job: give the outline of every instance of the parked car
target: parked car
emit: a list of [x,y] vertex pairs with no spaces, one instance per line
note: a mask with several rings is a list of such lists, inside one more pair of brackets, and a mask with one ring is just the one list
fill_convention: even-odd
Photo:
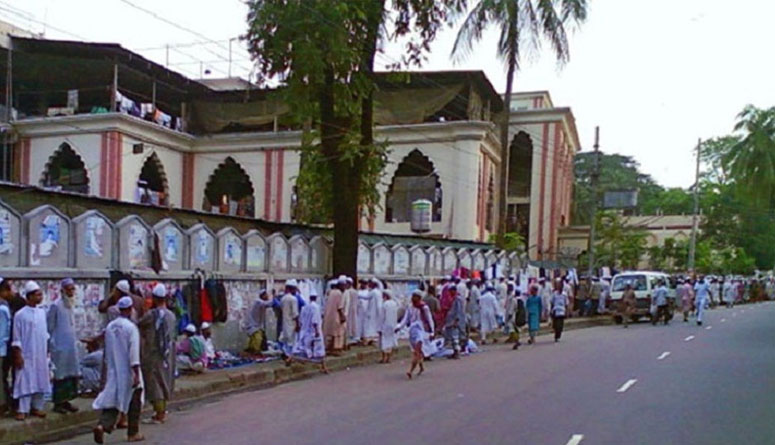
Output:
[[634,312],[631,317],[631,321],[636,322],[642,317],[648,317],[650,320],[653,315],[651,305],[651,298],[654,290],[658,287],[658,283],[663,279],[668,289],[669,307],[669,318],[672,318],[675,306],[676,284],[675,280],[665,273],[656,271],[628,271],[617,274],[613,277],[611,285],[610,302],[609,307],[615,315],[614,316],[616,323],[621,323],[621,317],[618,313],[618,309],[626,286],[630,284],[635,292],[636,298],[636,303]]

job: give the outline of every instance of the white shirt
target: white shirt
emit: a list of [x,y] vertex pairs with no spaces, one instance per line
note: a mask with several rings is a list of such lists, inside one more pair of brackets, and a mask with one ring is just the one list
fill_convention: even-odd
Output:
[[[104,356],[106,371],[106,379],[105,386],[92,405],[95,410],[115,408],[123,413],[127,413],[130,405],[134,389],[133,384],[133,374],[132,367],[140,365],[140,341],[139,332],[135,324],[125,317],[119,317],[108,324],[105,330],[105,349]],[[138,373],[140,378],[138,388],[144,388],[142,373]]]
[[49,371],[47,361],[47,344],[49,337],[46,320],[46,313],[44,309],[37,307],[25,306],[16,313],[14,317],[13,333],[11,346],[21,349],[24,365],[21,369],[16,371],[16,376],[13,389],[13,397],[18,398],[38,393],[47,393],[51,391],[51,387],[49,379]]

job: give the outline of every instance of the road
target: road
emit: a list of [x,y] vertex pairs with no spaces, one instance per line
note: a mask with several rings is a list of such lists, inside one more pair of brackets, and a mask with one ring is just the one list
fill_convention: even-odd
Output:
[[[775,394],[775,304],[767,303],[706,312],[704,327],[673,320],[670,326],[631,325],[629,329],[613,326],[571,331],[557,345],[547,336],[540,337],[537,345],[514,351],[504,346],[489,346],[485,351],[458,361],[434,360],[421,377],[409,382],[405,376],[407,362],[354,369],[260,391],[238,394],[172,414],[166,426],[141,426],[149,444],[253,444],[264,443],[325,444],[622,444],[775,444],[775,422],[770,418]],[[70,444],[92,443],[90,434],[62,442]],[[124,431],[105,438],[107,444],[125,441]]]

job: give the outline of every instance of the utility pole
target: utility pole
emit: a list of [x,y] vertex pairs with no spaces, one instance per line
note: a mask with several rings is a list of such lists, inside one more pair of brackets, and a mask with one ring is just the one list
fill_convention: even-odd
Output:
[[599,126],[596,126],[595,131],[594,156],[594,163],[591,175],[592,199],[592,204],[590,210],[590,230],[588,252],[588,258],[589,262],[588,267],[588,272],[587,277],[592,278],[594,271],[595,253],[596,221],[598,194],[598,182],[600,174],[599,155],[599,144],[600,130]]
[[698,226],[699,200],[699,185],[700,163],[700,152],[702,140],[699,138],[696,149],[696,167],[694,189],[694,207],[692,221],[692,230],[689,248],[688,269],[693,272],[695,267],[695,262],[696,242]]

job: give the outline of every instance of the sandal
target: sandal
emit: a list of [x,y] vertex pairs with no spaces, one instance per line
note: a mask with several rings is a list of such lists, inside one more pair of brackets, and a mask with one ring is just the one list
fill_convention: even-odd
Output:
[[146,440],[144,436],[140,434],[138,434],[134,435],[136,436],[128,437],[127,441],[130,442],[138,442]]
[[26,415],[22,413],[16,413],[14,417],[15,420],[20,421],[25,421],[26,419]]
[[31,410],[30,413],[30,415],[35,417],[42,418],[40,419],[46,418],[47,414],[45,412],[37,410]]
[[105,432],[103,427],[98,425],[98,426],[94,427],[92,433],[93,431],[93,440],[98,444],[103,444],[104,442],[104,436]]

